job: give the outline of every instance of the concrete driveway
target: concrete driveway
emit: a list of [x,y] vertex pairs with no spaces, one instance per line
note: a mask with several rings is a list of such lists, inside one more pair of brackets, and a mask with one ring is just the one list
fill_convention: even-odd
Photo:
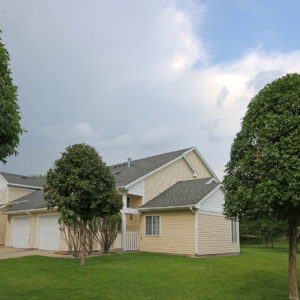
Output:
[[16,258],[19,257],[36,255],[52,257],[68,258],[72,258],[72,256],[70,255],[61,255],[54,253],[54,251],[41,250],[21,249],[16,248],[0,247],[0,259]]

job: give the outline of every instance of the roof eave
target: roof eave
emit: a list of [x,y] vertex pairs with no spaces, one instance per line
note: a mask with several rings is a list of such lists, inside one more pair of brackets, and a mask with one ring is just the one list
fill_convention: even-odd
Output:
[[129,189],[132,185],[133,185],[144,179],[145,179],[150,176],[161,170],[166,167],[170,165],[178,160],[182,158],[184,159],[184,154],[181,154],[181,155],[159,167],[148,173],[129,183],[123,188]]
[[26,188],[37,189],[41,190],[44,188],[39,186],[34,186],[19,184],[13,183],[9,183],[6,185],[11,186],[22,187]]
[[152,207],[138,208],[138,211],[144,212],[148,211],[152,211],[169,210],[173,210],[188,209],[192,207],[195,207],[195,204],[191,204],[189,205],[176,206],[160,207]]
[[52,208],[48,209],[46,206],[45,208],[29,209],[17,211],[6,212],[6,211],[0,213],[1,214],[22,214],[27,213],[40,211],[44,211],[49,210],[49,211],[53,210],[57,210],[57,207]]

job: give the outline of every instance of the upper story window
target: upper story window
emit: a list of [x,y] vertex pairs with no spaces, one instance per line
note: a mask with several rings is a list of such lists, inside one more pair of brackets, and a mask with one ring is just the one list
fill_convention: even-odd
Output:
[[131,206],[131,200],[130,196],[127,196],[127,200],[126,204],[127,208],[130,208]]
[[154,215],[152,216],[146,216],[146,227],[145,234],[148,236],[159,236],[160,234],[160,216],[158,215]]
[[236,225],[236,221],[232,220],[231,221],[231,241],[235,243],[236,241],[237,243],[237,234]]

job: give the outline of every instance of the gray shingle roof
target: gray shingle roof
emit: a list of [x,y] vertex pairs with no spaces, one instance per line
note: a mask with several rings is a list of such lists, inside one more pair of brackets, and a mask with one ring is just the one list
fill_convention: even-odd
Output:
[[[184,149],[136,160],[131,161],[131,165],[128,169],[128,162],[124,163],[113,165],[109,167],[111,171],[115,178],[117,187],[125,186],[126,185],[145,175],[180,156],[191,148]],[[9,213],[27,210],[43,208],[47,208],[47,203],[44,198],[44,194],[42,190],[40,190],[30,194],[17,199],[9,203],[20,203],[5,211]],[[2,172],[0,172],[5,178],[9,183],[13,183],[33,186],[42,187],[45,182],[43,179],[11,174]]]
[[[47,208],[47,203],[44,198],[44,192],[43,190],[39,190],[32,193],[17,199],[14,202],[19,202],[19,204],[5,211],[5,213],[9,213],[27,210],[38,209],[42,208]],[[9,202],[12,203],[14,203],[13,202]]]
[[207,182],[212,178],[205,178],[203,179],[195,179],[186,181],[182,181],[178,182],[139,208],[146,208],[171,207],[177,207],[182,206],[195,205],[215,188],[220,184],[213,181],[207,185]]
[[45,180],[38,178],[27,176],[20,175],[3,172],[0,172],[0,173],[5,179],[8,183],[9,184],[19,184],[27,186],[38,187],[43,187],[44,183],[45,185]]
[[130,183],[145,175],[180,156],[191,148],[186,149],[178,150],[177,151],[161,154],[145,158],[131,161],[131,165],[132,166],[128,167],[128,162],[118,164],[109,166],[111,172],[115,178],[117,187],[125,186]]

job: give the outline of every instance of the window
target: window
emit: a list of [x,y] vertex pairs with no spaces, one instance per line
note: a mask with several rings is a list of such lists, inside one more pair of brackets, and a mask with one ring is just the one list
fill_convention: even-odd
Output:
[[127,208],[130,208],[131,206],[131,200],[130,196],[127,196],[127,203],[126,204]]
[[236,225],[236,221],[232,220],[231,221],[231,241],[235,243],[236,241],[237,243],[237,236]]
[[160,234],[160,216],[158,215],[154,216],[146,216],[146,235],[151,236],[159,236]]

